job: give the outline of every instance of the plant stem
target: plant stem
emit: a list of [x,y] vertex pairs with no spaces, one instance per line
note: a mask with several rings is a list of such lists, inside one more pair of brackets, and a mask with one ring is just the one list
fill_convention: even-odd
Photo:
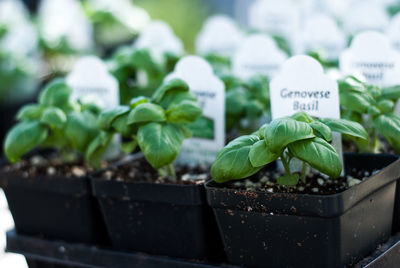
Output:
[[302,173],[301,180],[305,185],[306,183],[306,162],[303,161],[302,166]]
[[280,157],[281,159],[281,161],[284,167],[285,171],[286,174],[284,175],[289,175],[291,174],[290,167],[290,160],[288,161],[285,157],[283,152]]
[[177,180],[175,169],[172,163],[168,165],[169,174],[171,178],[175,183]]

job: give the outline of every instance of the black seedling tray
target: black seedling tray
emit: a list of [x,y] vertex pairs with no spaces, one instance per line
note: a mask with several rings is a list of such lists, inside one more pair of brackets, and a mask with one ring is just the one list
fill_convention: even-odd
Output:
[[[73,268],[77,267],[88,268],[130,268],[134,267],[149,268],[163,267],[164,268],[213,268],[217,267],[232,268],[239,268],[228,264],[214,264],[191,260],[185,260],[159,256],[154,256],[142,253],[132,253],[109,250],[110,249],[100,249],[94,246],[90,246],[82,244],[75,244],[58,241],[51,241],[17,234],[14,229],[7,233],[7,246],[6,251],[21,254],[25,256],[32,267],[43,267],[45,266],[35,266],[35,262],[49,264],[45,267],[63,267]],[[390,238],[386,243],[381,245],[370,255],[354,266],[354,268],[386,268],[397,267],[400,262],[400,232]]]

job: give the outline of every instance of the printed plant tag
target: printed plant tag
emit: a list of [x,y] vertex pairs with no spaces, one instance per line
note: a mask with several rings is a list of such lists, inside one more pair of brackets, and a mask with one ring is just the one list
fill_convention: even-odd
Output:
[[249,20],[249,26],[253,29],[266,32],[274,36],[279,36],[284,38],[289,41],[290,45],[293,47],[296,38],[300,23],[300,11],[298,5],[293,0],[258,0],[251,5],[248,16]]
[[0,1],[0,25],[12,26],[21,23],[25,23],[28,21],[29,15],[22,1],[18,0],[4,0]]
[[117,80],[109,73],[105,64],[98,58],[94,56],[87,56],[78,60],[70,74],[66,78],[66,82],[73,90],[71,97],[74,101],[80,99],[85,101],[94,100],[101,105],[102,108],[111,108],[117,106],[119,103],[119,93]]
[[193,137],[184,141],[182,151],[177,160],[180,163],[192,165],[200,164],[211,165],[215,159],[216,155],[225,146],[225,88],[223,83],[213,72],[211,65],[202,58],[197,56],[186,56],[179,61],[176,66],[174,72],[167,76],[166,80],[177,78],[184,80],[189,86],[191,91],[196,94],[203,110],[203,116],[198,120],[191,124],[190,128],[193,133]]
[[[307,112],[309,115],[322,118],[331,118],[340,119],[340,113],[338,85],[336,81],[331,79],[324,73],[323,68],[318,61],[308,56],[301,55],[292,57],[285,62],[279,75],[270,82],[271,111],[273,119],[290,116],[297,112],[302,111]],[[333,139],[332,144],[341,156],[342,153],[341,135],[337,133],[333,133]]]
[[384,35],[380,33],[371,31],[367,31],[359,34],[354,38],[349,49],[345,50],[340,57],[340,70],[345,75],[362,75],[366,80],[366,82],[379,86],[388,86],[400,83],[399,82],[400,64],[400,53],[393,49],[388,38]]
[[368,30],[385,31],[389,23],[389,17],[385,9],[382,5],[377,3],[373,1],[356,1],[350,6],[344,19],[344,27],[346,31],[352,34],[355,34],[359,32]]
[[65,39],[72,50],[73,49],[79,51],[89,50],[93,47],[92,26],[84,14],[79,2],[74,0],[42,0],[38,12],[39,23],[43,38],[48,44],[54,47],[58,47],[63,39]]
[[400,52],[400,13],[398,14],[392,18],[390,25],[387,32],[387,35],[391,43],[395,49],[399,52]]
[[285,53],[279,49],[273,39],[266,35],[260,34],[256,34],[245,38],[243,43],[235,54],[232,64],[233,72],[236,76],[247,79],[256,74],[263,74],[271,78],[275,76],[280,70],[282,64],[283,64],[287,57]]
[[317,15],[310,17],[305,21],[303,30],[301,36],[301,41],[297,43],[302,48],[298,51],[307,52],[313,51],[320,52],[323,57],[328,60],[338,60],[340,54],[346,47],[347,40],[345,35],[339,28],[337,24],[334,19],[329,16],[325,15]]
[[170,26],[166,23],[162,21],[153,21],[143,30],[137,40],[135,41],[134,46],[139,49],[149,49],[157,57],[161,57],[165,53],[171,53],[175,55],[182,55],[184,52],[182,41],[177,37],[174,34]]
[[235,52],[237,48],[242,40],[243,36],[241,32],[238,28],[236,24],[230,17],[223,15],[218,15],[211,17],[205,22],[201,31],[197,37],[196,42],[196,49],[198,53],[202,55],[206,55],[212,53],[225,56],[232,56]]

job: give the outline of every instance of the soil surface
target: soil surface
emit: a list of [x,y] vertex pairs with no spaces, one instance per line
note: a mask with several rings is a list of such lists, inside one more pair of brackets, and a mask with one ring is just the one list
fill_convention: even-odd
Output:
[[[69,178],[79,177],[83,177],[94,171],[93,169],[84,164],[82,160],[77,161],[68,163],[63,162],[59,155],[55,153],[46,154],[46,157],[39,155],[34,155],[26,158],[14,164],[7,164],[0,168],[2,172],[17,172],[24,177],[34,177],[39,175],[42,176],[46,175],[49,176],[61,176]],[[101,165],[105,168],[107,164],[105,162]]]
[[198,184],[203,184],[206,180],[210,179],[209,170],[208,166],[194,166],[194,167],[183,165],[175,165],[176,179],[175,181],[170,175],[162,175],[147,162],[143,156],[123,164],[110,167],[109,169],[101,174],[101,178],[109,180],[116,180],[130,182],[141,182],[158,183],[181,184],[189,185]]
[[284,186],[277,184],[277,178],[282,175],[275,171],[261,171],[251,177],[251,178],[237,181],[233,181],[222,184],[220,187],[225,188],[231,188],[239,190],[258,191],[274,193],[284,193],[305,194],[324,195],[328,195],[342,192],[354,185],[358,184],[363,180],[378,172],[378,170],[373,172],[361,171],[352,171],[354,172],[353,176],[348,175],[337,179],[331,179],[319,173],[309,173],[306,179],[306,185],[300,181],[297,186]]

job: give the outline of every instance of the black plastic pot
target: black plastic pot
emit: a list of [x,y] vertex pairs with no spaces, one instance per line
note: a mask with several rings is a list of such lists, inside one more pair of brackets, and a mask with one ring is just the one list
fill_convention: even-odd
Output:
[[[395,189],[400,167],[399,160],[363,182],[343,192],[332,195],[305,195],[246,191],[242,191],[226,188],[212,181],[206,184],[208,202],[213,207],[224,244],[229,263],[257,267],[331,267],[342,267],[346,265],[353,264],[372,251],[377,245],[390,237],[392,224]],[[351,170],[353,166],[364,166],[359,158],[349,155],[345,157],[346,169]]]
[[179,258],[220,260],[224,254],[217,226],[211,208],[207,205],[204,185],[182,185],[126,182],[110,180],[92,179],[94,194],[100,203],[113,248],[120,250],[136,251]]
[[2,171],[0,174],[0,182],[6,196],[10,210],[14,220],[18,233],[71,242],[98,244],[107,244],[107,236],[104,223],[101,215],[99,206],[91,193],[89,178],[70,178],[54,176],[45,176],[25,177],[15,172],[6,172]]

